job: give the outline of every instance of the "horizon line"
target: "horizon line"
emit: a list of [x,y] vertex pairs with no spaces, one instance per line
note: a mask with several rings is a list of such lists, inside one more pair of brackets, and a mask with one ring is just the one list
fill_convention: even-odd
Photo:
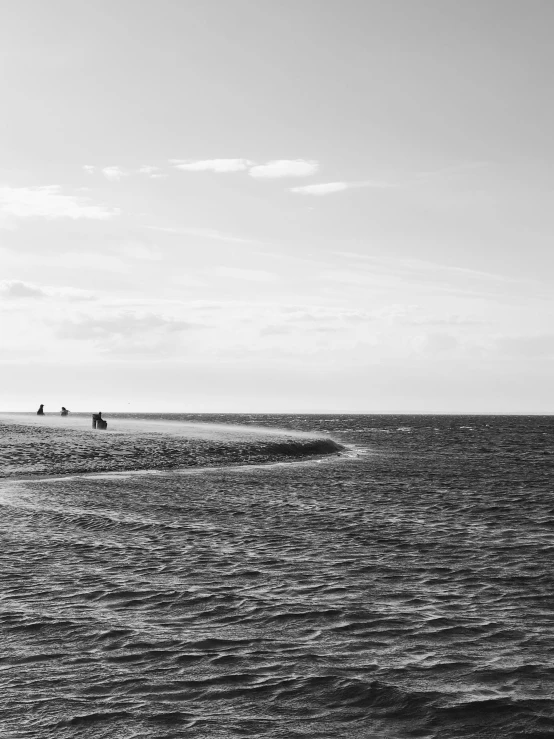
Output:
[[[453,411],[424,412],[418,411],[358,411],[354,412],[342,411],[254,411],[166,411],[108,410],[101,413],[106,414],[127,414],[131,413],[142,415],[285,415],[289,416],[302,415],[323,416],[336,415],[349,416],[480,416],[499,417],[528,416],[547,417],[554,416],[554,411],[541,412],[535,411],[528,412],[522,411],[518,412],[470,411],[457,412]],[[7,414],[36,415],[36,411],[29,411],[1,410],[0,415]],[[87,415],[98,411],[86,410],[69,411],[70,415]],[[60,411],[45,411],[44,416],[60,416]]]

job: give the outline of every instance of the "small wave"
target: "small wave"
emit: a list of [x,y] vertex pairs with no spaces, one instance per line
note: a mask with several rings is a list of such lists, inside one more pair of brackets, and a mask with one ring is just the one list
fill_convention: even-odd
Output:
[[127,711],[115,710],[116,711],[92,712],[87,714],[77,715],[70,718],[59,721],[57,725],[59,728],[68,727],[84,727],[91,726],[98,723],[107,723],[119,719],[131,718],[133,714]]

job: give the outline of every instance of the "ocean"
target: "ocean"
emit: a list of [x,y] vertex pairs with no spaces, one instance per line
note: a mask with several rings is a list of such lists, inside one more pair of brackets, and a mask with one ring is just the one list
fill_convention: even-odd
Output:
[[[39,437],[26,425],[0,424],[0,449],[4,438],[4,477],[0,481],[0,734],[3,739],[101,739],[229,738],[233,737],[403,739],[554,737],[554,574],[553,417],[310,415],[187,415],[129,416],[105,414],[111,431],[128,422],[162,424],[157,438],[127,432],[124,449],[115,434],[39,428]],[[187,465],[179,462],[184,439],[171,431],[173,422],[271,428],[289,440],[274,444],[265,458],[242,438],[240,455],[228,455],[233,439],[222,445],[207,440],[199,457],[189,448]],[[288,453],[298,431],[342,446],[311,446]],[[63,458],[70,438],[80,451],[79,465]]]

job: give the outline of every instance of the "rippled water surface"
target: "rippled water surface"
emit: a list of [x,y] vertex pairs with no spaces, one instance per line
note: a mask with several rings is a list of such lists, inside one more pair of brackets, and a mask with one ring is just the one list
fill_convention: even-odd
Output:
[[241,416],[185,417],[189,419],[317,432],[353,446],[350,454],[274,465],[116,475],[111,473],[0,481],[0,688],[0,735],[4,737],[88,738],[175,737],[387,737],[554,737],[554,505],[552,475],[554,418],[541,417]]

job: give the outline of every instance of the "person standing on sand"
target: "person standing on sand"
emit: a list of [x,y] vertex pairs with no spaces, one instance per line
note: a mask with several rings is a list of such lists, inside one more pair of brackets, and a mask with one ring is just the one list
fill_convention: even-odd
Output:
[[44,404],[40,404],[40,406],[37,412],[37,415],[44,415]]
[[92,429],[98,429],[107,430],[107,423],[102,417],[101,411],[92,415]]

